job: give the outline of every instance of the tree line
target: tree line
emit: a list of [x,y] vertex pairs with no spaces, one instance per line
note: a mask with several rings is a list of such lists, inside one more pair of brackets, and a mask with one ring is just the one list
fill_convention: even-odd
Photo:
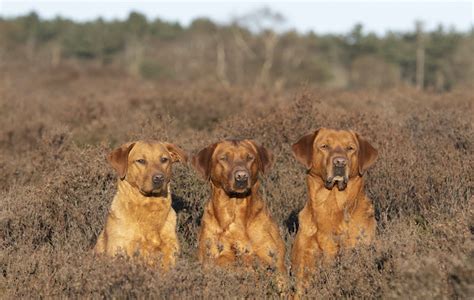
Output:
[[448,90],[456,86],[472,87],[474,80],[474,28],[465,33],[439,26],[435,30],[424,31],[421,23],[417,23],[410,32],[388,32],[381,36],[364,30],[363,25],[357,24],[346,34],[322,34],[275,30],[284,18],[266,8],[223,25],[204,18],[196,19],[188,26],[159,19],[149,20],[141,13],[131,12],[125,20],[106,21],[100,18],[93,21],[79,22],[60,17],[53,19],[43,19],[33,12],[24,16],[0,19],[0,55],[27,60],[33,63],[46,63],[56,67],[70,61],[96,63],[102,66],[111,65],[118,66],[131,75],[156,80],[199,81],[212,81],[226,86],[247,85],[274,88],[306,84],[337,88],[385,88],[407,85],[438,91]]

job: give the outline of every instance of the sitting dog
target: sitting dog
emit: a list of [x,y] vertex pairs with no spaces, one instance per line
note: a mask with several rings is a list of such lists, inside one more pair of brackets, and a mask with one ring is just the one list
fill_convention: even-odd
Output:
[[209,146],[201,150],[193,159],[192,163],[194,167],[211,185],[211,200],[206,204],[204,213],[201,223],[198,251],[199,260],[203,263],[211,262],[221,266],[233,264],[239,256],[244,264],[250,264],[255,258],[269,266],[274,267],[281,273],[285,272],[284,258],[285,254],[285,245],[280,236],[278,228],[271,218],[259,193],[259,173],[266,173],[272,164],[273,155],[267,149],[250,140],[226,140]]
[[342,131],[323,128],[304,136],[291,147],[298,162],[304,165],[308,169],[307,182],[309,199],[303,209],[299,214],[299,229],[297,233],[292,251],[292,271],[300,281],[304,276],[306,271],[314,271],[318,257],[323,257],[325,261],[331,261],[341,247],[349,248],[353,247],[359,242],[367,244],[371,242],[374,236],[376,223],[374,216],[374,208],[364,191],[364,173],[375,161],[377,157],[377,151],[364,139],[358,134],[352,131]]
[[180,248],[176,233],[176,214],[171,205],[170,183],[172,164],[179,161],[186,162],[187,158],[185,153],[178,147],[169,143],[138,141],[125,144],[110,153],[108,160],[118,175],[118,190],[112,202],[104,230],[99,235],[95,249],[95,253],[104,253],[109,256],[114,256],[118,254],[125,254],[129,256],[139,255],[149,264],[154,265],[157,258],[161,258],[161,265],[165,270],[174,265],[176,257]]

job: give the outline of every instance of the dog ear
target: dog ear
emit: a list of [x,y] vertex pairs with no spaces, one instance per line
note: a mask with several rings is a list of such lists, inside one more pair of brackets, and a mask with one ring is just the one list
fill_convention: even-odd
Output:
[[209,179],[211,175],[211,164],[212,156],[217,145],[217,143],[215,143],[201,150],[194,156],[192,160],[192,164],[195,170],[202,175],[205,179]]
[[320,129],[317,130],[300,138],[296,143],[292,145],[292,151],[297,161],[304,165],[307,169],[311,169],[312,164],[313,148],[313,144],[316,137]]
[[358,161],[359,174],[362,176],[369,167],[372,166],[376,159],[378,155],[378,152],[371,144],[361,137],[356,132],[356,136],[359,144]]
[[120,179],[122,180],[125,178],[127,170],[128,162],[128,156],[132,148],[134,147],[135,143],[127,143],[112,151],[107,157],[107,159],[117,173]]
[[272,152],[263,146],[258,145],[255,141],[250,141],[256,149],[257,150],[258,160],[258,165],[260,170],[263,174],[267,173],[270,169],[274,161],[274,156]]
[[181,162],[186,163],[187,161],[187,155],[182,149],[175,145],[174,144],[165,142],[164,145],[166,147],[170,154],[172,159],[172,162]]

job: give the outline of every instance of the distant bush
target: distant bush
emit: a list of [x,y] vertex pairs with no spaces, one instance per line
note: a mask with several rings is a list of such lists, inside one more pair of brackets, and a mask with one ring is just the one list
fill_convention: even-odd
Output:
[[152,79],[156,80],[161,78],[172,79],[172,75],[170,71],[165,69],[165,68],[156,61],[146,61],[141,63],[140,68],[140,73],[143,78],[148,79]]
[[[439,91],[449,90],[457,85],[468,85],[474,81],[473,69],[474,59],[470,52],[474,39],[474,31],[462,32],[447,30],[442,27],[426,32],[388,32],[382,36],[365,31],[361,24],[356,24],[348,34],[303,34],[293,31],[277,33],[266,23],[277,24],[282,19],[282,15],[266,10],[261,10],[238,19],[230,25],[221,25],[205,18],[197,18],[188,27],[159,19],[149,20],[141,13],[133,12],[124,20],[76,22],[61,18],[43,20],[35,12],[20,17],[0,20],[0,48],[6,55],[58,66],[65,59],[92,60],[104,64],[120,65],[129,75],[142,75],[150,79],[192,80],[213,81],[224,86],[241,85],[280,88],[298,86],[303,83],[318,86],[347,88],[391,86],[401,84],[416,85],[416,72],[417,49],[424,53],[424,67],[423,86]],[[173,72],[163,72],[151,66],[157,66]],[[149,65],[140,71],[143,60]],[[46,52],[53,59],[44,59]],[[127,62],[123,64],[123,57],[127,57]]]
[[397,65],[387,63],[382,59],[372,56],[365,56],[357,58],[352,62],[350,76],[350,86],[354,88],[376,88],[380,89],[385,88],[391,88],[399,86],[401,82],[401,76],[399,68]]

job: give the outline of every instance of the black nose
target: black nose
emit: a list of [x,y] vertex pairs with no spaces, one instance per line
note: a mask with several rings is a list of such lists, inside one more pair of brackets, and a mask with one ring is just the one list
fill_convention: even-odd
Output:
[[234,173],[234,177],[236,182],[241,182],[239,183],[246,182],[248,179],[249,175],[247,171],[241,170],[239,170]]
[[345,167],[347,164],[347,159],[343,157],[337,157],[333,158],[333,163],[335,167]]
[[152,176],[152,180],[154,184],[159,184],[163,183],[164,179],[165,179],[164,174],[160,173],[157,173]]

